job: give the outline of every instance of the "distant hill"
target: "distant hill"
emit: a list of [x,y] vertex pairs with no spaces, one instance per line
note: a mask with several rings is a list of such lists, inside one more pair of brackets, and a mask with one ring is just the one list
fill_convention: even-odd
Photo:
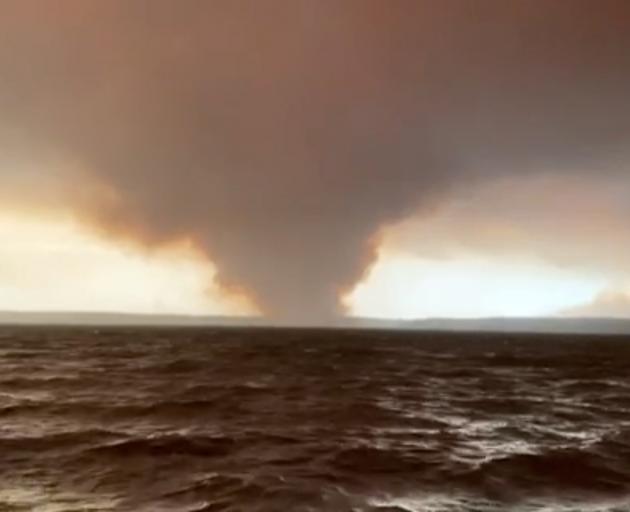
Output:
[[66,312],[5,312],[0,312],[0,325],[46,325],[111,326],[240,326],[261,325],[267,323],[262,319],[251,317],[236,317],[177,315],[164,315],[142,314]]
[[409,328],[435,329],[440,330],[444,329],[462,331],[494,331],[548,333],[621,334],[630,334],[630,319],[608,318],[555,318],[500,318],[429,320],[414,321],[410,323]]
[[372,328],[380,328],[410,330],[452,331],[494,332],[570,333],[601,334],[630,334],[630,319],[608,318],[573,318],[567,317],[515,318],[498,318],[459,319],[439,318],[432,319],[406,320],[350,319],[346,323],[350,326]]
[[[385,320],[366,318],[340,318],[328,327],[351,328],[419,330],[458,331],[525,332],[543,333],[626,334],[630,335],[630,319],[608,318],[563,318],[496,318],[462,319]],[[219,326],[262,327],[290,327],[290,324],[280,324],[256,317],[195,316],[101,313],[9,312],[0,312],[0,325],[110,326],[203,327]]]

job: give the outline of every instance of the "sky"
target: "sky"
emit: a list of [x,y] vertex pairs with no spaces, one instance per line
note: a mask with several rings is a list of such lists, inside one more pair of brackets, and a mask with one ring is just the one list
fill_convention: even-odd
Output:
[[265,316],[285,322],[326,324],[343,315],[399,318],[506,316],[630,316],[630,172],[630,30],[630,4],[624,0],[480,0],[472,3],[459,0],[230,0],[173,2],[164,0],[112,0],[108,2],[4,0],[0,28],[0,310],[39,311],[91,311]]

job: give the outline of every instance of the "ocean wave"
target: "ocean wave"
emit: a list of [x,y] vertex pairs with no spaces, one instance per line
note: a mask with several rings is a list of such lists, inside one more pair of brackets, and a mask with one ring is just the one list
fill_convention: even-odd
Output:
[[[557,343],[496,339],[481,341],[471,334],[450,342],[448,337],[355,332],[345,337],[337,332],[284,331],[189,331],[113,330],[105,336],[42,330],[21,339],[4,338],[0,358],[4,372],[0,379],[0,510],[37,510],[31,503],[54,510],[108,510],[93,503],[111,503],[110,512],[274,512],[280,510],[303,512],[593,512],[630,511],[630,450],[630,413],[626,391],[630,388],[630,344],[615,343],[613,348],[568,338],[559,350]],[[8,501],[20,489],[38,489],[37,498]]]
[[[63,432],[46,435],[17,435],[9,436],[3,435],[0,439],[0,452],[5,455],[13,453],[28,453],[33,452],[40,453],[48,451],[69,448],[75,450],[82,450],[86,445],[90,446],[96,443],[119,438],[121,434],[113,431],[98,429],[90,429],[88,430],[83,430]],[[28,432],[28,427],[24,429]]]
[[181,435],[157,435],[153,437],[118,440],[91,447],[87,452],[93,455],[130,458],[136,456],[158,456],[181,455],[205,457],[221,457],[231,454],[239,445],[233,437],[220,437]]
[[620,493],[630,490],[630,482],[628,468],[619,469],[587,450],[568,449],[564,450],[550,450],[544,453],[535,454],[527,453],[518,453],[503,457],[489,460],[473,470],[460,475],[459,479],[478,485],[491,481],[495,483],[509,483],[512,487],[521,489],[546,488],[553,490],[580,489],[589,489],[593,491]]

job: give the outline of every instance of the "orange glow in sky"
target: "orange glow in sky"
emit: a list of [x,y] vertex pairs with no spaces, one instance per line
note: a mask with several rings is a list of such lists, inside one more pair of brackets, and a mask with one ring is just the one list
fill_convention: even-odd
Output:
[[44,217],[5,212],[0,214],[0,239],[11,242],[0,245],[0,310],[19,311],[90,311],[161,314],[236,315],[255,313],[255,309],[242,298],[228,296],[213,283],[215,268],[188,246],[182,244],[169,249],[149,251],[96,236],[70,216]]
[[[11,311],[121,312],[126,313],[212,315],[255,315],[259,312],[245,297],[230,293],[216,284],[216,267],[187,240],[169,246],[151,250],[129,242],[101,236],[69,214],[0,212],[0,237],[7,242],[0,246],[0,310]],[[491,254],[464,250],[454,254],[420,255],[396,246],[396,236],[385,236],[377,260],[364,279],[340,299],[350,316],[403,319],[447,317],[551,316],[567,314],[625,316],[630,306],[630,295],[620,295],[617,276],[605,270],[562,268],[540,260],[514,258],[513,254]]]

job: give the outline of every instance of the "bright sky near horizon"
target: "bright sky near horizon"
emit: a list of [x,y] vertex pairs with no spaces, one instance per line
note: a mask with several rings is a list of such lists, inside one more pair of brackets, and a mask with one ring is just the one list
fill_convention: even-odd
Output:
[[557,268],[543,263],[516,263],[494,258],[464,257],[441,260],[433,260],[410,255],[382,252],[365,281],[360,284],[344,299],[355,316],[410,319],[423,318],[534,317],[559,315],[573,308],[591,303],[608,285],[604,277]]
[[217,315],[232,315],[255,314],[256,310],[242,298],[228,296],[212,284],[216,270],[209,262],[185,245],[168,249],[149,251],[136,246],[97,235],[71,217],[64,216],[47,219],[29,215],[8,215],[0,213],[0,239],[11,242],[0,245],[0,310],[9,311],[119,312],[126,313]]
[[[188,244],[150,251],[126,242],[100,236],[68,215],[49,217],[0,213],[0,239],[12,241],[0,246],[0,310],[13,311],[115,312],[128,313],[214,315],[257,315],[257,309],[243,297],[229,296],[215,283],[215,267]],[[593,302],[610,284],[603,273],[571,271],[540,262],[518,263],[480,255],[455,258],[425,258],[408,253],[381,249],[375,263],[364,280],[342,298],[348,314],[355,316],[400,319],[443,317],[460,318],[502,316],[543,316],[556,315]]]

